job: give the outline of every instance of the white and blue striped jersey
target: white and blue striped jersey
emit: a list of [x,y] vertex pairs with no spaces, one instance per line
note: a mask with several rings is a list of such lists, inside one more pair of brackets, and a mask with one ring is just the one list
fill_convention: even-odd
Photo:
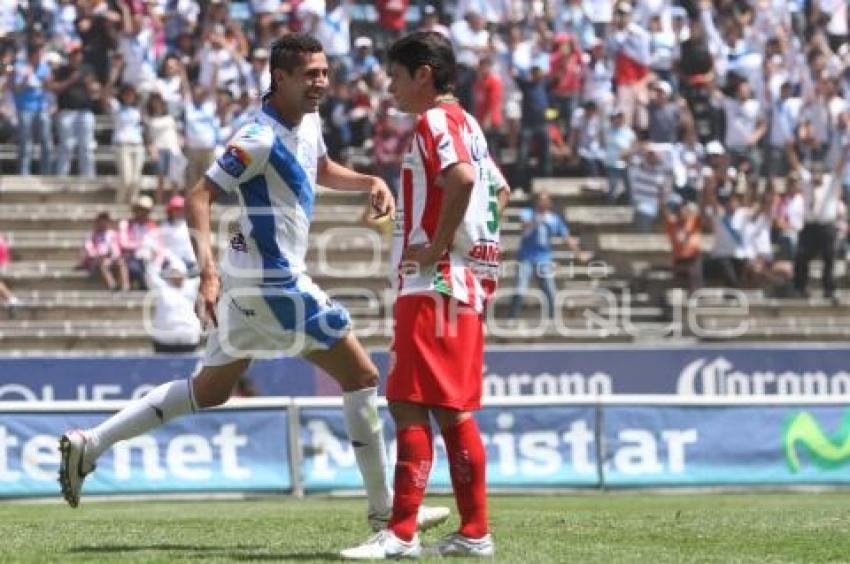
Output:
[[319,114],[306,114],[299,125],[293,127],[287,126],[270,106],[263,105],[254,122],[242,127],[228,143],[224,152],[207,170],[206,177],[224,193],[236,195],[241,205],[240,230],[231,240],[231,245],[221,264],[221,275],[226,286],[247,286],[291,281],[305,271],[305,259],[315,191],[318,160],[326,156],[326,149],[322,136]]
[[228,144],[225,151],[207,170],[205,177],[227,195],[235,195],[239,201],[239,232],[230,238],[230,244],[218,267],[223,287],[217,307],[218,326],[208,336],[204,364],[214,366],[226,364],[237,358],[255,358],[285,354],[300,355],[316,348],[328,349],[350,330],[350,317],[345,308],[330,299],[305,273],[305,262],[319,160],[326,155],[318,114],[306,115],[296,127],[287,126],[268,105],[264,105],[253,123],[243,126]]

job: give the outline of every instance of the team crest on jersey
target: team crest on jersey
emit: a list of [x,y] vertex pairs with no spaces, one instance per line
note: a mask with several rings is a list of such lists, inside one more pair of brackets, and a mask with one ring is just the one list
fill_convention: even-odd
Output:
[[217,162],[220,167],[228,174],[233,177],[238,179],[244,172],[251,161],[250,156],[247,151],[235,144],[230,144],[219,158]]

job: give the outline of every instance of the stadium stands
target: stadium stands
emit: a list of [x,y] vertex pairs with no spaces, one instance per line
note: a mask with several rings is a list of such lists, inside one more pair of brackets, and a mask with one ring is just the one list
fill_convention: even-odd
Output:
[[[595,259],[588,265],[574,264],[568,251],[558,251],[558,287],[561,292],[560,318],[554,324],[538,320],[540,304],[528,299],[517,324],[506,322],[509,296],[499,298],[494,305],[489,334],[491,342],[604,342],[716,340],[842,340],[850,330],[850,297],[843,261],[835,272],[840,282],[839,305],[819,299],[778,299],[766,297],[761,290],[743,290],[737,298],[709,292],[699,305],[707,311],[692,316],[709,335],[699,336],[688,325],[688,303],[674,286],[669,270],[669,243],[663,235],[633,233],[630,207],[607,205],[598,195],[581,190],[579,179],[540,179],[535,188],[549,190],[585,248],[595,251]],[[0,313],[0,352],[150,352],[150,340],[143,321],[151,305],[144,292],[107,293],[86,271],[77,269],[81,246],[91,219],[98,211],[107,210],[114,218],[126,215],[125,207],[113,204],[110,176],[89,180],[79,178],[23,177],[8,175],[0,179],[0,217],[15,259],[2,275],[21,301],[12,320]],[[363,195],[322,191],[315,211],[312,244],[307,254],[317,283],[348,306],[357,321],[356,328],[369,346],[388,345],[387,246],[376,233],[358,225],[364,204]],[[509,207],[503,222],[506,269],[500,286],[507,292],[514,286],[515,272],[510,263],[515,257],[520,227],[516,207]],[[382,243],[378,250],[371,247],[375,241]],[[716,335],[726,329],[727,337]],[[709,236],[703,246],[710,248]]]

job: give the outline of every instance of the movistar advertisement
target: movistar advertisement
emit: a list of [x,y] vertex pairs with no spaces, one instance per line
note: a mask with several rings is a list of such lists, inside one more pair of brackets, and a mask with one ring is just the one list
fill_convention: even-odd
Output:
[[[595,409],[558,406],[488,407],[477,415],[488,452],[488,482],[493,488],[542,487],[599,487],[763,485],[850,484],[850,408],[826,407],[681,407],[665,406],[643,407],[603,406],[601,417],[602,452],[600,457]],[[301,469],[306,491],[361,487],[352,448],[346,439],[340,410],[310,408],[301,411],[301,434],[305,456]],[[430,482],[433,487],[450,488],[444,446],[437,433],[435,462]],[[391,453],[396,452],[388,416],[384,412],[385,434]]]
[[[169,492],[286,491],[292,487],[287,436],[287,412],[283,409],[255,409],[251,408],[207,411],[175,420],[153,433],[117,444],[98,460],[96,470],[85,482],[85,494],[161,493]],[[0,497],[43,495],[60,496],[57,475],[59,462],[58,437],[66,429],[94,426],[110,413],[0,413]]]
[[730,406],[726,407],[608,407],[604,408],[606,456],[607,462],[604,466],[604,481],[610,486],[747,485],[850,484],[850,408],[777,406],[761,407]]
[[[483,436],[488,458],[487,483],[496,488],[535,487],[594,487],[598,485],[598,469],[594,431],[595,409],[588,407],[535,406],[505,408],[485,407],[476,416]],[[342,412],[338,409],[301,408],[300,413],[303,460],[301,473],[305,490],[314,491],[363,487],[356,465],[353,448],[346,437]],[[451,488],[444,442],[435,427],[435,459],[429,483],[433,488]],[[391,463],[395,460],[395,445],[394,428],[387,410],[381,410]]]

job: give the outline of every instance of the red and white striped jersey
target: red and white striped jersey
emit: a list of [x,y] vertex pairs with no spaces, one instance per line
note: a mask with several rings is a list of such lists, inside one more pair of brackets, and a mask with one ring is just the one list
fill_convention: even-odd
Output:
[[[393,285],[399,296],[427,292],[436,292],[453,297],[481,312],[489,296],[495,291],[500,260],[499,225],[497,190],[506,183],[489,155],[485,138],[477,121],[456,103],[443,103],[419,116],[411,143],[403,158],[401,190],[398,196],[391,260]],[[442,171],[457,163],[469,163],[475,168],[476,179],[465,215],[455,234],[449,250],[433,268],[412,273],[402,270],[402,256],[406,248],[431,243],[435,236],[443,198],[443,187],[437,183]]]

